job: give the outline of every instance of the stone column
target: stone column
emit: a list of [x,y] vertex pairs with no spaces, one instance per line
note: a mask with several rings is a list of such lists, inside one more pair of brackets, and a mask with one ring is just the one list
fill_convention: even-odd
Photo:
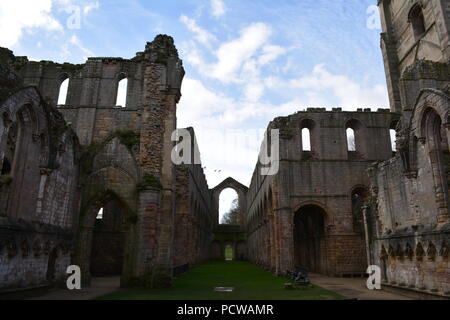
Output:
[[137,278],[146,283],[141,283],[146,286],[150,286],[152,285],[150,277],[158,263],[159,244],[160,240],[159,237],[162,230],[160,230],[159,223],[161,212],[161,189],[149,187],[139,192],[139,199],[136,228],[136,236],[134,249],[133,277]]
[[292,270],[294,266],[293,255],[294,255],[293,242],[294,242],[293,235],[293,215],[290,208],[283,208],[276,210],[276,215],[277,215],[279,235],[278,236],[279,245],[278,249],[279,255],[279,259],[277,267],[276,274],[280,275],[285,273],[287,269],[288,270]]

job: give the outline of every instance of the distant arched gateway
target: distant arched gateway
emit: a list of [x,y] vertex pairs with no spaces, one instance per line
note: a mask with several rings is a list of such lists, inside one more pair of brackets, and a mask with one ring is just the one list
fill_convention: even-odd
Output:
[[247,207],[246,202],[246,196],[248,188],[239,182],[234,179],[230,177],[226,179],[214,188],[210,191],[212,191],[214,216],[217,223],[219,223],[219,201],[221,192],[226,189],[230,188],[236,191],[238,195],[238,201],[239,215],[238,224],[243,227],[245,223],[245,219],[244,219],[246,207]]

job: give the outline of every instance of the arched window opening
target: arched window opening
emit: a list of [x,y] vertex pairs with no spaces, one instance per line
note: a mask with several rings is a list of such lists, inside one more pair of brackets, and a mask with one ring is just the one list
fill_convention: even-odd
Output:
[[239,225],[239,210],[238,195],[236,191],[230,188],[227,188],[222,191],[220,195],[219,204],[219,220],[221,224]]
[[127,218],[127,211],[122,202],[113,196],[107,196],[102,202],[102,207],[97,213],[92,229],[90,229],[91,235],[91,240],[85,244],[91,248],[86,251],[91,256],[86,257],[89,261],[89,271],[93,277],[113,276],[122,275],[123,271],[123,267],[126,262],[127,235],[129,228],[129,222]]
[[399,121],[395,120],[391,122],[389,134],[390,138],[391,145],[391,149],[393,153],[394,156],[398,150],[397,145],[397,131],[399,123]]
[[225,248],[225,260],[228,261],[233,261],[234,256],[233,247],[230,245],[226,245]]
[[69,78],[66,78],[61,84],[60,86],[58,100],[57,104],[63,106],[61,105],[66,105],[68,92],[69,82],[70,82]]
[[311,140],[310,129],[306,128],[302,129],[302,145],[303,151],[308,152],[312,151],[311,150]]
[[347,147],[349,152],[355,152],[356,150],[355,132],[354,129],[350,128],[347,128],[346,132],[347,136]]
[[9,160],[5,157],[3,160],[2,170],[1,171],[1,175],[6,175],[10,174],[12,167],[11,169],[11,164]]
[[392,129],[390,129],[390,136],[391,144],[391,148],[394,154],[395,153],[397,152],[396,134],[396,130]]
[[449,195],[450,187],[450,161],[449,146],[446,129],[442,122],[441,118],[434,109],[429,108],[424,114],[424,117],[421,124],[424,125],[423,132],[427,142],[427,145],[432,166],[432,170],[435,182],[436,192],[436,201],[449,204],[450,193]]
[[300,124],[301,132],[301,137],[302,141],[301,141],[303,156],[302,154],[302,159],[304,160],[308,160],[312,159],[313,155],[313,143],[312,139],[313,135],[313,131],[315,126],[315,122],[313,120],[309,119],[303,119]]
[[415,38],[417,39],[421,37],[426,31],[425,22],[424,16],[422,8],[420,4],[416,4],[411,10],[409,16],[409,20],[412,26]]
[[17,141],[18,132],[18,128],[16,123],[15,123],[13,124],[12,124],[8,131],[7,144],[4,153],[3,163],[2,164],[1,175],[7,175],[11,174],[14,159]]
[[126,107],[127,94],[128,80],[127,78],[124,78],[119,81],[118,86],[116,102],[116,106],[119,107]]
[[321,208],[314,205],[309,205],[301,208],[294,214],[294,257],[295,265],[303,267],[312,272],[323,273],[326,267],[323,262],[325,261],[326,254],[325,243],[325,224],[326,212]]
[[351,198],[352,202],[353,227],[353,231],[357,233],[364,233],[364,224],[363,207],[367,204],[369,193],[366,188],[360,187],[353,190]]
[[104,208],[101,208],[97,214],[96,220],[103,220],[103,216]]

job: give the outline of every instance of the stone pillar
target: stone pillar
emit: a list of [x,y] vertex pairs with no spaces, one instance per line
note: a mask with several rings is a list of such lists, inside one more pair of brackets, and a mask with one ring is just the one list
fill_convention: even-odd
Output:
[[[153,277],[155,273],[155,268],[157,268],[159,263],[160,235],[162,231],[159,223],[161,216],[161,189],[149,187],[139,192],[139,200],[137,216],[135,242],[133,254],[134,258],[132,278],[138,279],[140,285],[151,287],[153,286]],[[134,286],[134,283],[130,283],[129,279],[125,278],[122,283],[126,285],[130,284]]]
[[294,252],[293,245],[294,241],[293,234],[293,215],[290,208],[282,208],[277,210],[275,214],[277,215],[279,233],[278,238],[279,245],[278,246],[278,251],[279,259],[277,267],[276,274],[280,275],[285,274],[286,270],[292,270],[294,266],[293,255],[294,257]]

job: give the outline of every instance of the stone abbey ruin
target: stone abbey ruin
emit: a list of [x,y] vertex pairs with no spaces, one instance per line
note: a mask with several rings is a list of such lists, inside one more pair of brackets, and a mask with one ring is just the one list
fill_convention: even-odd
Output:
[[[437,296],[450,296],[450,268],[449,257],[450,235],[450,0],[378,0],[382,23],[381,46],[385,66],[391,109],[346,111],[315,108],[272,120],[267,128],[280,131],[279,171],[276,175],[260,175],[261,164],[257,164],[249,188],[230,177],[213,189],[209,189],[201,164],[174,165],[170,156],[175,143],[170,137],[177,127],[176,112],[184,70],[171,36],[159,35],[132,59],[91,57],[82,65],[30,61],[3,48],[0,52],[0,291],[37,287],[65,279],[67,265],[80,265],[85,285],[95,276],[121,275],[121,286],[168,286],[172,278],[207,260],[224,258],[224,248],[231,245],[236,259],[247,260],[279,275],[300,265],[313,272],[336,276],[364,275],[369,264],[381,266],[383,284]],[[239,225],[219,225],[219,193],[226,188],[235,188],[239,197]],[[126,106],[115,106],[119,81],[127,79]],[[59,89],[64,81],[69,81],[66,102],[58,103]],[[302,131],[309,130],[311,148],[303,147]],[[390,130],[396,130],[397,149],[393,151]],[[347,133],[350,128],[354,135],[354,146],[349,146]]]

